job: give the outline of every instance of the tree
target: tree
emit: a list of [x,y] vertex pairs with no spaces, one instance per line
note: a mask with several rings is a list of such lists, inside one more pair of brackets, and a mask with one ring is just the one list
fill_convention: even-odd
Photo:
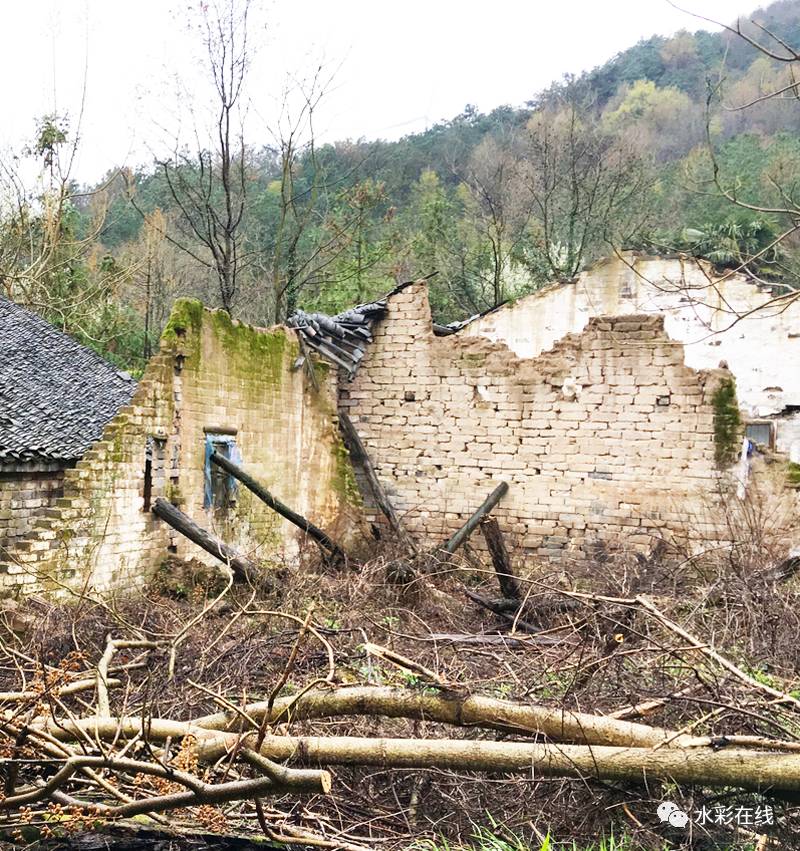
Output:
[[503,128],[499,133],[488,135],[475,148],[467,166],[467,172],[461,185],[461,193],[465,216],[477,235],[481,249],[481,262],[471,264],[473,272],[478,278],[480,308],[491,308],[499,305],[516,292],[512,279],[515,261],[532,214],[532,200],[526,192],[520,191],[523,179],[523,165],[518,147],[518,136],[513,129]]
[[[708,181],[722,197],[737,209],[746,211],[761,220],[767,217],[775,223],[773,239],[759,241],[751,251],[745,251],[734,271],[745,269],[756,276],[763,270],[766,262],[771,276],[776,276],[793,290],[800,290],[799,270],[791,249],[800,230],[800,154],[790,149],[782,156],[778,156],[764,174],[764,181],[757,196],[749,192],[741,193],[738,177],[726,173],[722,165],[711,119],[711,105],[723,98],[725,80],[721,79],[717,85],[709,88],[706,125],[707,147],[711,173]],[[739,88],[739,95],[747,94],[744,100],[726,107],[730,111],[742,113],[760,110],[762,121],[764,108],[781,104],[791,116],[790,121],[796,126],[800,117],[800,52],[780,35],[755,20],[745,23],[738,19],[734,26],[725,26],[726,30],[762,55],[750,66],[765,75],[754,92]],[[789,305],[785,293],[779,297],[782,307]],[[791,294],[789,300],[797,297]]]
[[550,279],[571,279],[582,269],[586,262],[616,246],[623,246],[642,230],[648,218],[647,192],[653,181],[648,162],[623,140],[608,132],[593,119],[589,108],[571,99],[557,108],[547,107],[530,118],[524,156],[526,166],[523,173],[524,188],[528,195],[531,214],[527,237],[520,255],[533,274],[544,274]]
[[[243,243],[243,223],[247,200],[247,157],[242,124],[242,110],[250,58],[248,38],[248,22],[251,0],[212,0],[199,4],[199,27],[215,99],[216,114],[212,134],[204,142],[199,128],[195,126],[196,144],[193,154],[177,147],[171,158],[158,162],[180,214],[181,237],[172,240],[216,276],[220,304],[233,314],[240,275],[249,262]],[[193,239],[200,245],[199,251],[192,243]]]

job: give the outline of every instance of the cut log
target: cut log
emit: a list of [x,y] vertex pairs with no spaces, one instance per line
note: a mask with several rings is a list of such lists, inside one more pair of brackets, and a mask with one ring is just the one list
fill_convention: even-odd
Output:
[[177,531],[228,566],[237,578],[253,583],[259,579],[263,578],[257,566],[234,549],[198,525],[179,509],[160,496],[155,502],[151,509],[153,513]]
[[346,552],[324,532],[305,518],[288,507],[275,497],[265,488],[238,466],[216,452],[212,452],[210,460],[234,477],[244,485],[270,508],[302,530],[320,546],[326,550],[338,561],[347,561]]
[[488,514],[481,520],[480,527],[489,551],[503,597],[518,601],[521,596],[519,584],[513,572],[508,552],[497,520]]
[[508,491],[509,487],[508,482],[501,482],[478,509],[473,513],[467,521],[441,548],[445,552],[451,555],[466,542],[469,537],[482,520]]
[[341,430],[354,462],[360,463],[376,503],[384,515],[397,538],[415,555],[418,551],[416,545],[402,526],[394,508],[378,478],[368,453],[353,424],[346,412],[340,410],[339,419]]
[[[800,792],[800,754],[753,748],[715,749],[713,738],[696,744],[645,747],[451,739],[413,739],[338,737],[298,737],[287,735],[266,735],[258,752],[269,759],[299,765],[320,766],[347,765],[418,769],[429,768],[458,771],[516,772],[535,777],[560,777],[602,781],[646,783],[656,779],[687,785],[738,788],[757,791]],[[184,722],[133,716],[109,719],[65,719],[31,728],[34,733],[45,732],[63,742],[88,734],[113,742],[137,736],[151,742],[194,735],[198,759],[206,765],[226,756],[236,745],[249,745],[248,736],[206,729]]]

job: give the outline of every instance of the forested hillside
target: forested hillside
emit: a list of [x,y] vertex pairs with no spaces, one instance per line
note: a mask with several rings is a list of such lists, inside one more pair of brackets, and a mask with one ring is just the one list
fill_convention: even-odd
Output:
[[[461,319],[555,280],[570,279],[595,258],[625,247],[694,253],[726,266],[746,265],[752,272],[793,285],[798,260],[792,212],[800,169],[800,112],[788,46],[800,47],[800,3],[782,0],[754,14],[744,33],[771,46],[772,57],[732,32],[686,31],[642,41],[588,74],[556,82],[521,109],[502,107],[483,115],[468,105],[459,116],[397,141],[348,140],[324,145],[315,142],[304,120],[261,147],[228,136],[137,169],[114,171],[95,187],[78,187],[70,180],[66,163],[73,146],[69,124],[61,115],[42,118],[33,144],[18,155],[36,165],[40,175],[31,188],[23,188],[18,160],[5,164],[0,243],[0,281],[6,294],[36,310],[135,373],[150,354],[175,297],[192,294],[261,325],[281,321],[298,307],[332,312],[372,298],[400,281],[431,274],[431,299],[440,322]],[[236,92],[221,93],[222,114],[235,108]],[[320,106],[318,90],[307,102],[308,112]]]

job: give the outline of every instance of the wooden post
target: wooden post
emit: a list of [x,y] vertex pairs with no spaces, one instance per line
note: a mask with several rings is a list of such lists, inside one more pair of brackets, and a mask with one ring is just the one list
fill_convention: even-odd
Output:
[[396,512],[380,482],[375,471],[370,458],[352,422],[346,412],[339,411],[339,420],[342,432],[346,442],[351,451],[351,457],[362,465],[365,476],[378,506],[388,521],[397,538],[413,553],[417,554],[417,547],[406,531],[402,527]]
[[478,525],[484,516],[488,514],[507,492],[509,488],[508,482],[501,482],[483,503],[466,522],[441,548],[448,554],[453,554],[459,547],[463,545]]
[[513,572],[510,560],[498,522],[494,517],[488,515],[480,522],[480,528],[486,542],[498,580],[502,596],[509,599],[519,600],[521,596],[519,584]]
[[210,457],[211,462],[216,464],[238,480],[274,511],[282,516],[301,529],[319,545],[330,552],[337,560],[346,561],[347,557],[345,552],[323,531],[282,503],[247,473],[229,460],[214,451]]
[[260,578],[260,572],[255,564],[240,554],[234,549],[198,525],[176,507],[160,496],[155,502],[151,510],[157,516],[177,531],[228,566],[237,578],[253,583]]

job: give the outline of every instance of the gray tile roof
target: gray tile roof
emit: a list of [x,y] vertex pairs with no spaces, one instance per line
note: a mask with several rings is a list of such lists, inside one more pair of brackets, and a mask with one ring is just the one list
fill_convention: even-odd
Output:
[[133,395],[137,383],[126,373],[121,372],[99,356],[33,313],[0,296],[0,467],[20,461],[67,461],[80,458],[93,442],[100,437],[104,426]]
[[295,329],[305,343],[328,360],[345,369],[352,379],[364,355],[367,346],[372,340],[372,330],[375,323],[386,314],[387,302],[385,298],[375,302],[359,305],[334,316],[318,313],[308,313],[298,309],[287,321],[288,326]]

